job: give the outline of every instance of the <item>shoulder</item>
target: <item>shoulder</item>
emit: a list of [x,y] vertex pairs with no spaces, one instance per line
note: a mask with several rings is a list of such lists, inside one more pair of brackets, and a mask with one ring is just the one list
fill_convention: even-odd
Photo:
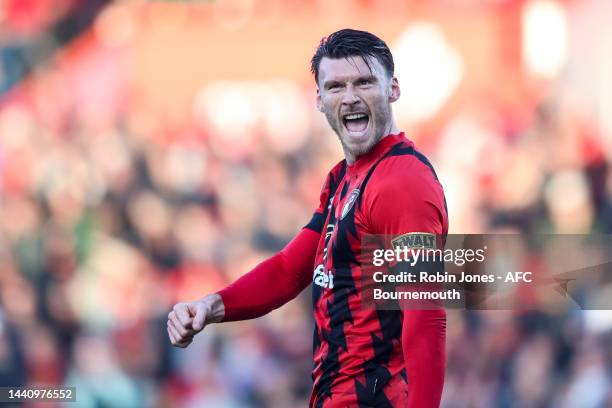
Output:
[[398,151],[392,152],[396,146],[390,150],[390,154],[381,161],[373,172],[370,180],[365,187],[362,210],[370,231],[377,233],[386,234],[402,233],[408,231],[426,231],[434,233],[445,233],[447,229],[447,212],[443,189],[432,166],[426,158],[413,148],[403,149],[400,144]]
[[323,186],[323,190],[335,190],[340,182],[344,176],[346,169],[346,161],[342,160],[332,167],[332,168],[328,173]]
[[332,167],[328,174],[328,178],[337,182],[343,177],[346,170],[346,161],[344,160],[340,160],[336,165]]
[[417,193],[420,195],[442,192],[442,187],[435,171],[432,165],[425,155],[416,150],[413,145],[408,144],[398,148],[392,149],[391,154],[380,162],[374,171],[367,187],[366,192],[370,195],[375,194],[392,195],[399,194],[404,195]]
[[325,212],[325,209],[329,200],[335,193],[343,177],[346,170],[346,165],[344,159],[335,165],[328,173],[320,191],[320,199],[319,203],[318,212]]

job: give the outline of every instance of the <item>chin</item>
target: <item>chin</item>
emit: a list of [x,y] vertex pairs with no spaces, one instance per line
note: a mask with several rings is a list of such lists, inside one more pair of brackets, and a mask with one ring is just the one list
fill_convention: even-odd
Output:
[[364,148],[369,145],[372,143],[370,143],[370,139],[353,139],[345,138],[344,140],[346,145],[352,148],[353,149],[359,149]]
[[344,143],[347,150],[354,156],[359,156],[364,154],[371,150],[376,143],[376,141],[372,139],[366,139],[361,142],[353,143]]

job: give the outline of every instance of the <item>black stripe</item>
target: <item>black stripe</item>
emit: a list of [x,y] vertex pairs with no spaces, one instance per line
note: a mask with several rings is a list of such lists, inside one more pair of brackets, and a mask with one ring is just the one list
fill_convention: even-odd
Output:
[[[415,157],[424,164],[432,171],[434,177],[438,182],[439,180],[433,166],[426,157],[425,155],[418,151],[415,151]],[[447,204],[445,194],[444,196],[444,208],[447,215],[448,213]]]
[[[339,369],[339,346],[336,344],[339,340],[345,350],[346,348],[346,343],[341,333],[336,332],[330,333],[323,332],[319,333],[315,324],[314,332],[313,353],[315,353],[323,342],[328,343],[330,348],[327,354],[323,359],[322,364],[322,375],[317,385],[313,390],[318,399],[317,406],[322,406],[324,401],[331,393],[331,384]],[[341,182],[344,178],[346,170],[346,161],[343,161],[342,166],[337,177],[331,175],[329,187],[329,201],[335,195]],[[323,222],[321,228],[326,228],[325,221],[329,225],[335,223],[335,206],[326,205],[322,216]],[[316,285],[312,285],[312,302],[313,308],[316,306],[323,289]],[[327,248],[331,235],[325,237],[324,242],[324,248]],[[342,332],[343,325],[335,323],[335,325],[330,324],[330,326],[339,328]],[[332,308],[328,302],[328,314]],[[336,280],[339,277],[335,276]]]
[[415,151],[414,154],[416,158],[428,167],[432,172],[435,179],[438,180],[437,174],[436,174],[435,170],[432,165],[426,157],[425,155],[418,151]]
[[304,227],[312,230],[320,234],[323,230],[324,221],[324,215],[320,213],[314,213],[311,219],[308,224],[307,223]]
[[419,161],[425,165],[431,170],[433,175],[436,180],[438,180],[438,178],[434,168],[426,156],[411,146],[407,147],[403,147],[398,143],[392,147],[385,157],[393,156],[412,155],[416,157]]

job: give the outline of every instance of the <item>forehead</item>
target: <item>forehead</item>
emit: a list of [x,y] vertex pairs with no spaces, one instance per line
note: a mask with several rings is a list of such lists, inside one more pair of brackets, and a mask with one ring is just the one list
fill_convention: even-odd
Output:
[[359,56],[344,58],[332,58],[324,57],[321,61],[319,67],[319,81],[322,85],[325,81],[334,80],[340,81],[349,80],[353,78],[371,74],[377,77],[385,76],[385,70],[376,58],[368,57],[369,69],[363,57]]

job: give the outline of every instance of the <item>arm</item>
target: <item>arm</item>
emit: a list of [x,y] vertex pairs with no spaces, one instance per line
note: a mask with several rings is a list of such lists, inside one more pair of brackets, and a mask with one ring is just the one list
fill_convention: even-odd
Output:
[[194,302],[178,303],[168,315],[167,331],[173,346],[186,347],[192,342],[194,336],[208,324],[212,323],[251,319],[261,316],[281,306],[299,294],[311,282],[314,258],[320,234],[307,227],[301,230],[294,239],[278,253],[258,265],[252,270],[224,289]]
[[[442,188],[427,168],[419,167],[418,163],[411,167],[409,175],[404,172],[398,174],[389,168],[384,180],[379,180],[376,188],[369,197],[370,223],[375,233],[393,237],[412,232],[423,232],[446,236],[448,225]],[[402,344],[409,389],[409,408],[428,408],[439,407],[444,382],[445,364],[446,312],[442,308],[435,310],[414,310],[414,306],[403,310]]]
[[428,408],[439,407],[443,388],[445,369],[445,361],[446,313],[444,309],[436,310],[403,310],[402,343],[409,389],[409,402],[408,407]]
[[225,307],[224,322],[256,318],[268,313],[284,304],[295,297],[312,281],[313,265],[320,234],[308,228],[304,228],[286,247],[269,259],[261,263],[252,270],[224,289],[218,292]]

